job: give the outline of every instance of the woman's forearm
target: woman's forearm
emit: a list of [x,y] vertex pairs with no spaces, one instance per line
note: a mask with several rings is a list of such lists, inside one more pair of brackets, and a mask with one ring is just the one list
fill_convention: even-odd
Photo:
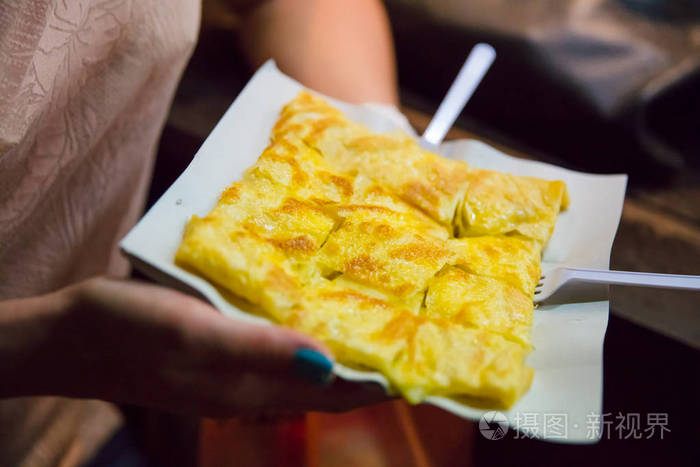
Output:
[[380,0],[273,0],[262,3],[246,15],[243,30],[243,40],[246,51],[254,64],[259,65],[272,56],[281,69],[307,86],[329,95],[353,102],[382,102],[396,105],[398,101],[393,43],[388,18]]

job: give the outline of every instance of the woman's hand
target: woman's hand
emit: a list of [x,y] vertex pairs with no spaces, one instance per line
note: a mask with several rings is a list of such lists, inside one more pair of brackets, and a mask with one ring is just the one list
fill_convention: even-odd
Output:
[[27,395],[59,395],[95,398],[210,416],[248,415],[271,410],[344,410],[388,399],[381,388],[331,380],[330,351],[308,337],[280,327],[250,324],[223,316],[204,302],[167,288],[134,282],[95,278],[45,296],[0,303],[0,397]]

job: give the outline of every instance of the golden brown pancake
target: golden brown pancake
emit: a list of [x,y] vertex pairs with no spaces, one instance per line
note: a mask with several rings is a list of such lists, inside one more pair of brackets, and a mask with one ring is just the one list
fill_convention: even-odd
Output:
[[534,287],[540,274],[540,255],[554,227],[558,211],[569,201],[564,183],[520,177],[476,169],[423,150],[404,134],[376,134],[351,120],[319,98],[304,91],[284,108],[273,130],[271,144],[240,180],[233,183],[206,217],[190,219],[174,261],[207,279],[218,287],[250,302],[278,323],[305,332],[330,346],[340,364],[379,371],[412,403],[434,395],[479,401],[480,406],[509,407],[528,389],[534,372],[523,363],[530,349]]

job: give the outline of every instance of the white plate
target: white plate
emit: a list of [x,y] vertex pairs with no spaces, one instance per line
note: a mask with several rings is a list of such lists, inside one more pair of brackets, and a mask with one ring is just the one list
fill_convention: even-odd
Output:
[[[225,114],[194,157],[191,164],[122,241],[121,249],[140,270],[160,282],[185,290],[198,292],[226,315],[254,322],[270,323],[262,318],[246,314],[227,301],[206,281],[176,266],[173,261],[185,224],[193,214],[204,216],[214,207],[221,192],[253,164],[269,142],[269,135],[283,105],[296,96],[303,86],[281,73],[272,62],[267,62],[253,77]],[[543,439],[583,443],[598,441],[595,416],[602,409],[602,346],[608,318],[609,301],[544,306],[536,309],[532,336],[534,349],[526,361],[536,372],[530,391],[504,415],[511,426]],[[571,196],[571,207],[560,215],[554,234],[544,254],[544,271],[556,264],[607,269],[613,240],[620,219],[626,184],[626,175],[593,175],[576,172],[541,163],[512,158],[478,141],[462,140],[443,144],[439,150],[445,156],[463,160],[474,166],[565,181]],[[387,131],[397,126],[397,122],[373,106],[358,106],[328,99],[353,119],[367,125],[376,131]],[[430,397],[425,401],[463,417],[478,420],[485,412],[443,397]],[[340,377],[350,380],[378,382],[386,387],[387,380],[379,373],[358,371],[336,364],[335,371]]]

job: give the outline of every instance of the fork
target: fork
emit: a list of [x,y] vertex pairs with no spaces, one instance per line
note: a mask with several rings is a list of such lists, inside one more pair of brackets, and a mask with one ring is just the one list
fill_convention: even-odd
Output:
[[535,303],[559,303],[602,300],[608,299],[608,284],[625,285],[692,290],[700,290],[700,276],[692,275],[680,275],[653,273],[618,271],[557,267],[542,275],[535,289],[534,296]]

